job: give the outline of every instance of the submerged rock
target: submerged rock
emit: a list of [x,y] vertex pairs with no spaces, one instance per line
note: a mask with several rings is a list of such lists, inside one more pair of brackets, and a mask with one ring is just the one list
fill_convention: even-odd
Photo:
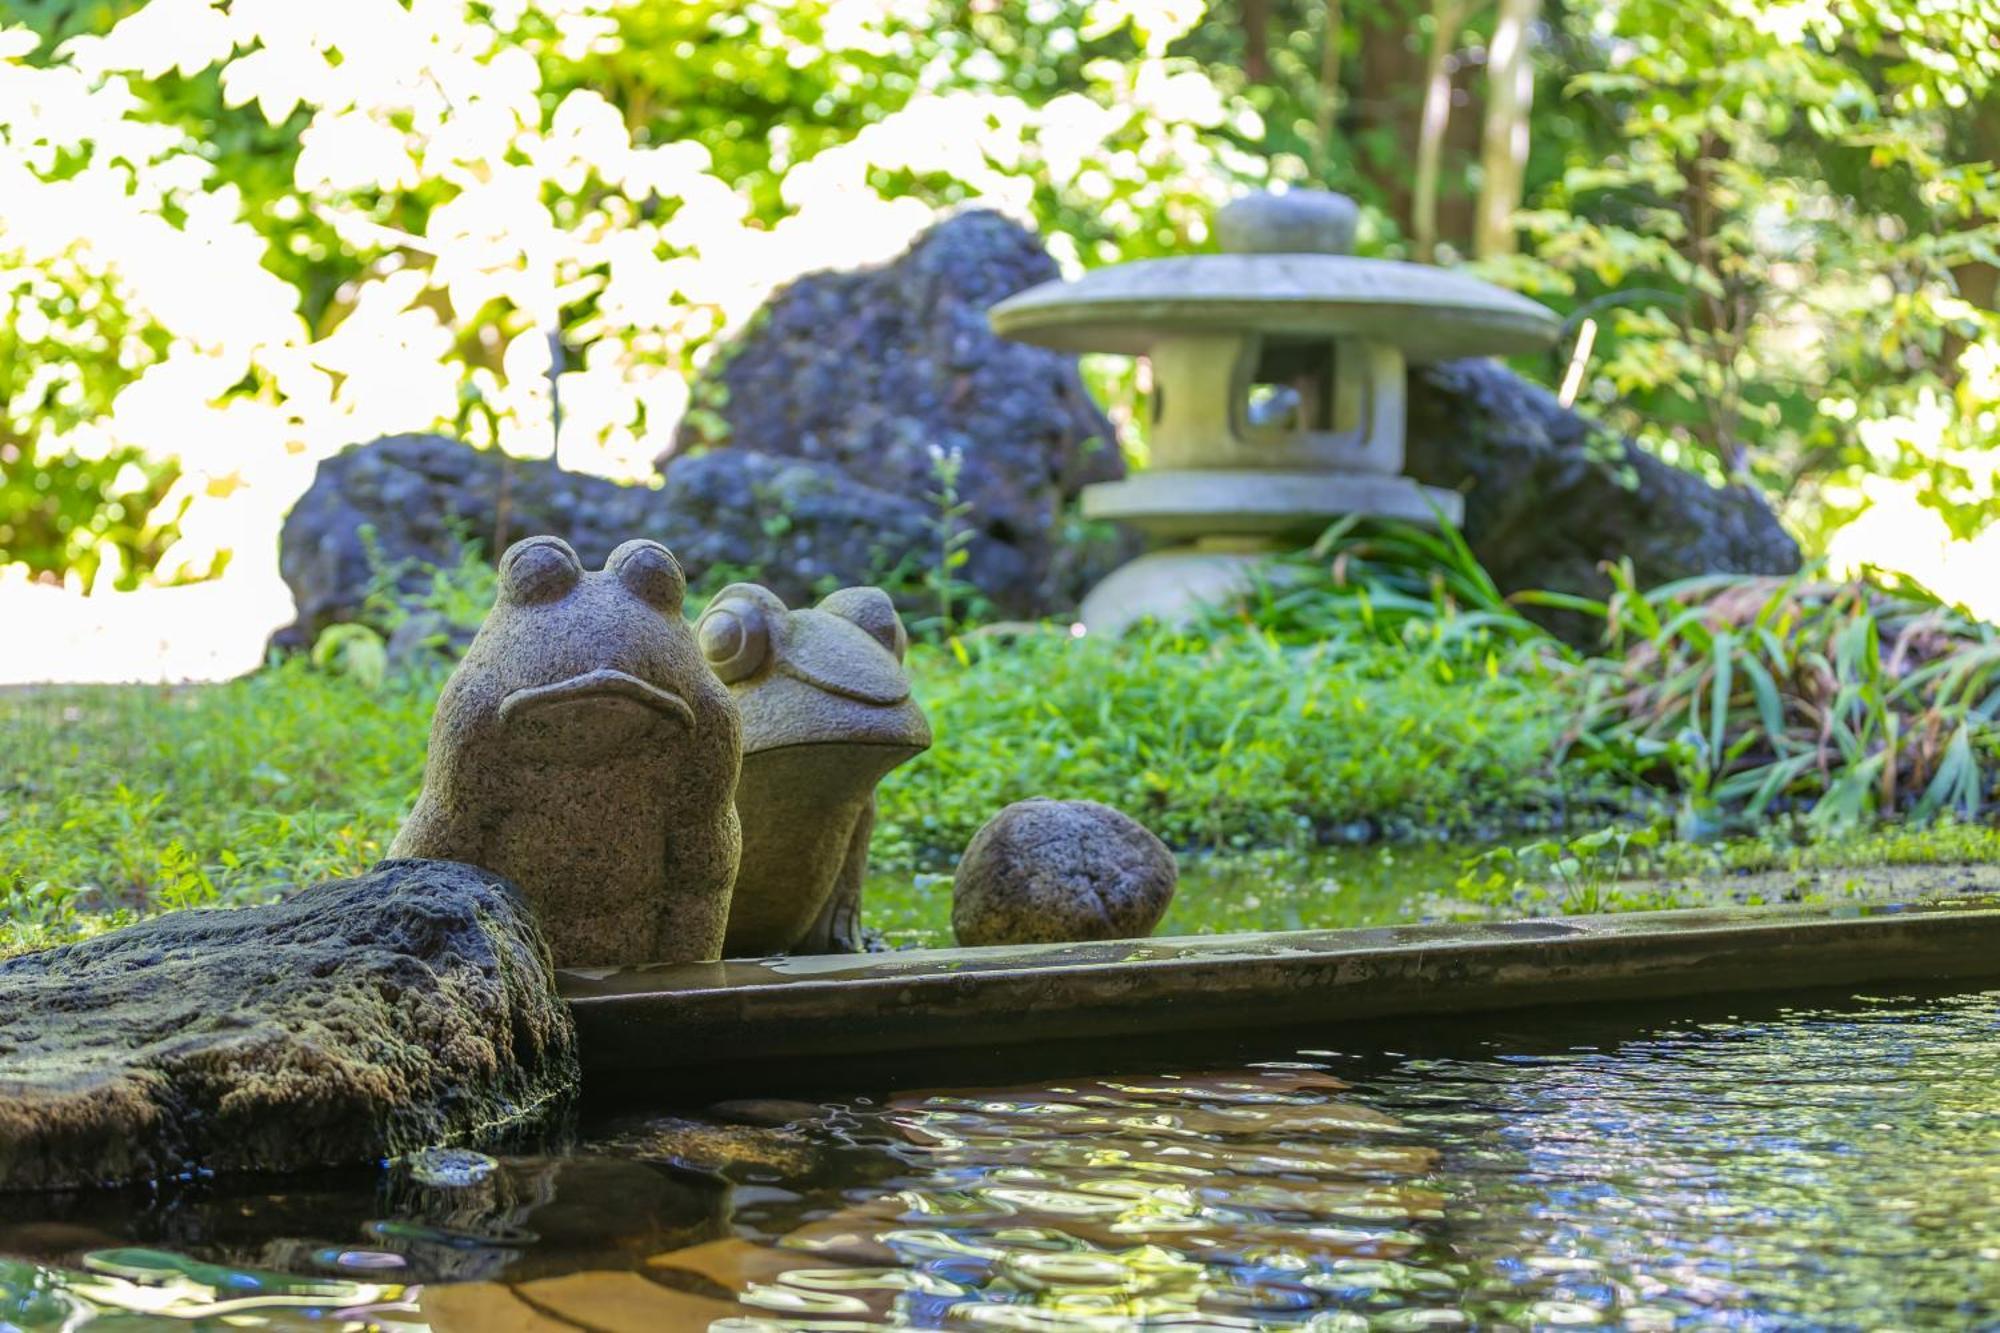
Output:
[[1179,873],[1174,855],[1152,832],[1119,811],[1096,802],[1037,798],[1009,805],[977,832],[962,857],[953,882],[952,928],[959,944],[967,946],[1141,938],[1151,934],[1170,905]]
[[796,1124],[772,1126],[717,1121],[673,1115],[650,1115],[613,1122],[592,1138],[589,1149],[622,1160],[661,1163],[681,1171],[722,1177],[738,1183],[788,1183],[796,1186],[814,1175],[825,1164],[819,1146]]
[[285,1170],[374,1160],[442,1143],[477,1143],[529,1128],[565,1103],[578,1079],[574,1029],[554,987],[548,951],[519,891],[497,876],[454,862],[385,861],[360,878],[316,884],[275,905],[174,913],[88,941],[0,963],[0,1190],[92,1186],[204,1171]]

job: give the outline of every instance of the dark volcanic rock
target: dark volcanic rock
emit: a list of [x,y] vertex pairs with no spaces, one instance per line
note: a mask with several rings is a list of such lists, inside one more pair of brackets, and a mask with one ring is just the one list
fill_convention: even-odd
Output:
[[189,1171],[283,1170],[372,1160],[443,1142],[473,1142],[529,1127],[566,1101],[578,1079],[573,1026],[555,992],[548,953],[518,891],[494,875],[450,862],[388,861],[356,879],[318,884],[270,907],[173,913],[90,941],[0,963],[0,1190],[81,1186],[157,1178]]
[[[1709,573],[1785,574],[1800,567],[1800,551],[1760,494],[1746,486],[1715,487],[1560,405],[1552,394],[1488,360],[1463,360],[1414,369],[1409,378],[1408,471],[1421,482],[1464,492],[1466,539],[1502,590],[1545,589],[1601,597],[1611,590],[1600,564],[1630,557],[1641,587]],[[1589,631],[1580,618],[1556,616],[1555,627],[1575,638]]]
[[[279,567],[297,602],[298,621],[278,636],[281,645],[301,648],[332,623],[370,619],[365,603],[380,570],[399,597],[413,597],[429,585],[431,568],[456,564],[467,544],[490,559],[524,536],[550,534],[567,539],[587,565],[596,566],[623,540],[645,536],[668,544],[694,580],[710,572],[752,572],[788,600],[808,601],[826,585],[870,584],[929,559],[936,545],[931,512],[921,503],[874,488],[826,465],[729,449],[679,462],[663,489],[635,486],[564,472],[546,460],[517,460],[437,435],[391,436],[344,451],[321,464],[314,482],[285,520]],[[399,657],[417,656],[419,639],[436,627],[429,622],[397,645]],[[987,561],[1003,569],[1011,552],[1003,549]]]
[[683,421],[665,471],[671,481],[708,446],[821,461],[933,513],[937,453],[957,451],[964,461],[958,491],[972,507],[967,521],[980,537],[962,574],[1006,613],[1027,615],[1073,604],[1085,575],[1060,556],[1067,505],[1086,483],[1116,479],[1125,472],[1113,428],[1082,388],[1075,357],[997,337],[987,325],[987,309],[1005,297],[1060,274],[1035,235],[994,212],[961,213],[930,228],[899,259],[878,268],[804,275],[776,294],[695,395],[721,401]]
[[430,567],[455,565],[466,542],[494,557],[519,538],[547,533],[563,536],[593,568],[627,537],[654,535],[643,527],[653,493],[561,471],[548,462],[510,459],[496,452],[476,450],[447,437],[418,434],[386,437],[345,451],[321,463],[312,484],[287,517],[281,536],[280,570],[296,601],[298,620],[280,639],[290,646],[305,646],[329,624],[364,619],[364,603],[379,569],[403,592],[412,594],[428,584]]
[[807,602],[830,586],[874,585],[926,558],[935,542],[931,513],[919,502],[878,488],[826,464],[741,450],[725,450],[677,461],[660,493],[662,537],[696,578],[718,569],[762,582],[788,602]]
[[[521,536],[562,535],[587,564],[599,564],[622,539],[643,535],[667,543],[694,581],[715,574],[752,576],[790,602],[808,602],[831,587],[888,584],[920,597],[920,573],[939,557],[936,513],[930,504],[873,487],[828,464],[728,448],[677,461],[663,488],[626,485],[476,448],[437,434],[395,434],[329,457],[285,521],[278,565],[298,605],[298,620],[277,634],[279,646],[305,647],[330,623],[372,619],[366,601],[377,579],[386,575],[391,595],[408,600],[429,586],[431,569],[457,563],[467,542],[490,557]],[[999,595],[1032,581],[1029,559],[1016,545],[975,532],[961,576]],[[1082,590],[1081,560],[1111,566],[1090,548],[1059,551],[1053,565],[1066,605]],[[419,658],[424,640],[451,630],[430,618],[401,632],[392,646],[399,661]]]
[[695,580],[714,568],[754,578],[789,601],[804,601],[835,586],[888,583],[914,590],[940,557],[937,455],[957,451],[963,461],[957,490],[971,508],[956,530],[971,532],[965,564],[954,573],[1007,614],[1034,615],[1073,606],[1086,585],[1132,551],[1101,535],[1089,543],[1065,543],[1080,487],[1124,473],[1112,426],[1084,391],[1074,358],[996,337],[985,324],[990,304],[1058,273],[1034,235],[994,213],[963,213],[932,228],[901,259],[877,269],[806,275],[779,292],[696,396],[714,405],[684,422],[658,490],[562,472],[546,461],[511,460],[434,435],[389,436],[328,459],[283,526],[280,568],[298,603],[298,620],[278,642],[302,647],[329,624],[362,618],[374,571],[385,568],[405,595],[423,588],[429,566],[455,563],[467,542],[490,557],[524,535],[561,535],[593,567],[623,539],[645,536],[668,543]]

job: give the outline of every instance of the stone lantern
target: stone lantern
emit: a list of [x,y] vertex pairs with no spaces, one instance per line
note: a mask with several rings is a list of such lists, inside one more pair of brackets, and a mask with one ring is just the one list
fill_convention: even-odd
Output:
[[1309,543],[1333,521],[1351,513],[1419,522],[1461,521],[1461,496],[1421,485],[1403,473],[1407,366],[1473,355],[1522,353],[1547,347],[1557,337],[1558,316],[1532,300],[1468,276],[1422,265],[1351,256],[1357,208],[1346,196],[1314,191],[1251,195],[1222,208],[1216,224],[1223,253],[1136,261],[1028,289],[992,307],[989,320],[998,333],[1056,349],[1144,355],[1152,361],[1151,466],[1123,480],[1084,489],[1085,515],[1127,521],[1158,547],[1114,572],[1085,597],[1081,618],[1092,632],[1115,632],[1142,615],[1171,620],[1198,604],[1245,588],[1270,554]]

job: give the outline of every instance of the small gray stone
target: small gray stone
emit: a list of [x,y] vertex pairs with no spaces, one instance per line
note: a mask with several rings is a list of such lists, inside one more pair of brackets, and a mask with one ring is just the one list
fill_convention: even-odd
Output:
[[1066,942],[1147,937],[1158,924],[1175,894],[1178,872],[1174,854],[1151,832],[1123,813],[1096,802],[1037,798],[1007,806],[975,835],[960,862],[954,881],[952,924],[958,943],[965,946]]
[[394,856],[446,859],[484,867],[518,882],[537,913],[559,967],[712,960],[720,955],[741,843],[734,801],[740,754],[740,723],[732,695],[706,664],[681,611],[686,581],[672,554],[656,542],[634,539],[613,550],[600,571],[586,573],[572,548],[553,536],[517,542],[501,560],[497,601],[439,698],[422,794],[391,849]]
[[518,891],[496,875],[462,864],[388,860],[356,879],[320,883],[271,906],[173,913],[88,941],[0,963],[0,1191],[145,1181],[193,1171],[287,1170],[371,1161],[453,1141],[476,1143],[527,1126],[563,1104],[578,1080],[574,1028],[554,989],[548,952]]

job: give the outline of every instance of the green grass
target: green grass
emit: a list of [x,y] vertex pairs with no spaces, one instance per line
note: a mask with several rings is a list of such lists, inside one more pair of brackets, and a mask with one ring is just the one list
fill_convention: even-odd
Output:
[[224,686],[177,689],[142,687],[67,688],[0,694],[0,953],[40,947],[159,910],[217,902],[236,905],[268,900],[291,886],[363,869],[381,854],[420,777],[431,692],[417,681],[376,689],[292,661]]
[[[1057,626],[982,629],[912,648],[909,666],[938,743],[882,784],[868,922],[907,942],[943,942],[952,862],[979,826],[1006,803],[1036,795],[1095,798],[1130,812],[1184,853],[1226,854],[1198,862],[1165,928],[1187,932],[1355,924],[1393,912],[1605,910],[1700,901],[1716,882],[1777,884],[1839,866],[1995,861],[2000,835],[1988,828],[2000,758],[2000,635],[1918,593],[1818,578],[1704,580],[1641,593],[1621,575],[1612,601],[1501,596],[1455,534],[1340,527],[1269,586],[1187,632],[1141,631],[1114,642],[1072,638]],[[313,652],[219,687],[47,689],[0,695],[0,954],[56,943],[162,909],[262,901],[317,878],[359,872],[382,854],[420,786],[429,716],[446,664],[391,674],[374,630],[339,626]],[[1369,878],[1310,854],[1323,843],[1383,839],[1406,845],[1532,836],[1468,869],[1432,863],[1364,894],[1322,887]],[[476,620],[491,593],[491,572],[473,563],[437,575],[428,604],[458,623]],[[1599,618],[1605,647],[1588,654],[1554,639],[1524,613],[1535,604]]]
[[[1527,684],[1480,674],[1452,682],[1391,650],[1362,642],[1290,649],[1254,635],[1214,641],[1159,635],[1109,645],[1052,633],[913,648],[910,667],[939,743],[883,784],[874,866],[948,898],[936,880],[983,821],[1008,802],[1036,794],[1093,797],[1128,810],[1181,849],[1308,845],[1332,830],[1463,834],[1532,816],[1552,819],[1565,801],[1603,804],[1613,793],[1592,776],[1573,781],[1559,762],[1568,718],[1559,700]],[[34,690],[0,697],[0,951],[39,947],[170,907],[264,901],[299,883],[359,871],[381,855],[420,787],[427,727],[442,668],[405,676],[343,673],[294,658],[227,685],[181,688],[113,687]]]

